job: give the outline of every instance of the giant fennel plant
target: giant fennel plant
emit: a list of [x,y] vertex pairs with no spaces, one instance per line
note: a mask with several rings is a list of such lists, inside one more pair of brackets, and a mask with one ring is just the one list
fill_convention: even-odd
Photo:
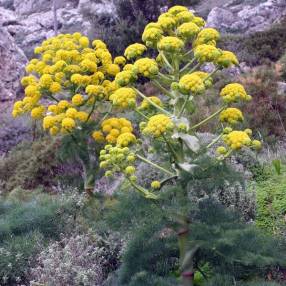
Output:
[[[30,111],[32,119],[41,120],[44,129],[54,136],[69,136],[76,142],[81,131],[90,135],[96,143],[101,169],[105,170],[105,176],[111,177],[117,173],[124,174],[130,185],[152,203],[160,205],[160,198],[166,184],[171,181],[182,188],[182,195],[188,196],[184,190],[187,177],[190,182],[197,169],[201,172],[208,169],[205,163],[201,163],[215,143],[219,145],[215,159],[215,164],[219,165],[233,153],[243,148],[260,149],[261,143],[251,138],[252,134],[251,129],[239,130],[240,123],[243,119],[243,113],[236,107],[237,103],[250,101],[251,97],[239,83],[228,84],[220,92],[221,108],[200,122],[193,122],[192,115],[200,107],[195,103],[213,85],[213,75],[218,71],[238,64],[238,60],[232,52],[219,49],[216,44],[220,37],[219,32],[212,28],[206,28],[204,20],[196,16],[184,6],[174,6],[159,17],[157,23],[150,23],[146,26],[142,36],[144,44],[136,43],[126,48],[124,56],[113,58],[101,40],[94,40],[91,47],[88,39],[79,33],[58,36],[45,41],[34,52],[40,55],[40,59],[32,59],[25,69],[30,74],[22,79],[22,83],[25,87],[25,98],[14,105],[13,115],[18,116]],[[188,244],[192,219],[179,209],[173,217],[176,221],[180,252],[181,276],[183,285],[193,285],[195,267],[193,261],[195,255],[199,248],[199,244],[192,247]],[[154,180],[148,188],[137,183],[136,171],[137,161],[142,161],[165,174],[166,178],[161,181]],[[201,144],[196,135],[202,125],[219,117],[221,130],[217,138],[207,144]],[[147,79],[161,91],[161,95],[148,97],[140,89],[137,81],[142,78]],[[149,159],[148,152],[154,152],[165,160],[165,164],[159,165]],[[134,114],[143,119],[136,129],[129,119]],[[95,171],[88,160],[81,159],[90,176]],[[203,71],[205,63],[213,63],[215,69],[210,73]],[[87,177],[86,187],[90,189],[94,180]],[[156,54],[156,58],[144,57],[149,49],[152,55]]]

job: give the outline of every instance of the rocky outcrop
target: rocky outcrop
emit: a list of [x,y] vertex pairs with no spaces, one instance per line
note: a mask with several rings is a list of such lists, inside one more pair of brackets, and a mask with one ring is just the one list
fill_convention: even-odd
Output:
[[[54,15],[52,10],[53,0],[0,0],[0,95],[0,100],[14,99],[20,90],[20,86],[19,79],[24,75],[24,67],[28,58],[33,57],[33,49],[44,40],[54,35]],[[71,33],[79,31],[89,36],[93,36],[90,33],[92,25],[91,20],[92,17],[99,17],[108,15],[111,19],[115,14],[115,7],[112,1],[82,0],[55,0],[57,5],[57,17],[58,29],[60,33]]]
[[[53,0],[25,0],[11,0],[13,4],[9,5],[4,1],[0,1],[0,25],[5,26],[7,30],[13,37],[16,43],[24,52],[29,59],[33,54],[33,48],[49,37],[54,35],[54,15],[52,10]],[[91,28],[92,24],[90,21],[91,17],[101,17],[101,15],[112,17],[116,14],[113,2],[104,0],[99,2],[94,0],[56,0],[57,6],[57,19],[59,32],[64,33],[71,33],[79,31],[91,36]]]
[[5,28],[0,26],[0,101],[5,101],[13,99],[17,96],[15,95],[21,90],[20,79],[24,73],[24,67],[27,63],[27,59],[22,51],[15,43],[13,37],[9,34]]
[[262,31],[270,27],[273,23],[277,22],[286,16],[286,0],[268,0],[263,2],[261,1],[253,1],[254,3],[249,2],[249,5],[244,3],[246,1],[239,1],[243,3],[236,5],[237,1],[231,1],[221,7],[216,7],[212,9],[207,18],[208,26],[214,27],[218,28],[221,32],[238,33],[249,33],[253,32]]

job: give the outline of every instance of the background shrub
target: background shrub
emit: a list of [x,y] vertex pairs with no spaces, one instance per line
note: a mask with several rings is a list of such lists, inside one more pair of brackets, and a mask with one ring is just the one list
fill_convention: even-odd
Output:
[[52,243],[45,250],[41,252],[37,258],[37,265],[31,271],[31,285],[38,285],[35,283],[42,283],[48,286],[66,286],[64,285],[75,286],[81,285],[90,286],[102,285],[103,280],[107,277],[107,273],[115,270],[118,262],[121,245],[121,240],[112,235],[104,238],[90,232],[85,234],[75,234],[70,237],[64,237],[61,241]]
[[29,271],[29,267],[33,265],[35,256],[44,246],[46,242],[59,238],[61,233],[70,232],[74,227],[73,217],[76,210],[76,206],[72,200],[66,197],[57,196],[53,197],[45,194],[39,194],[32,192],[24,198],[21,195],[21,201],[17,200],[17,195],[13,193],[6,199],[0,197],[0,285],[18,285],[27,281],[27,276]]
[[275,62],[281,58],[285,51],[286,47],[286,30],[285,32],[286,18],[279,23],[272,26],[272,27],[265,31],[253,33],[249,35],[224,35],[221,40],[222,41],[218,44],[225,49],[231,50],[236,52],[240,61],[243,62],[250,66],[255,66],[260,65],[271,62]]

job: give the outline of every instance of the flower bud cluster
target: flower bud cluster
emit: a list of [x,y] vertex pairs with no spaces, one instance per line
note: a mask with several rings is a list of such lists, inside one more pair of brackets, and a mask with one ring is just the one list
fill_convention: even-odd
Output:
[[136,169],[134,165],[136,158],[135,154],[127,147],[123,147],[108,145],[106,145],[104,149],[100,151],[100,168],[104,169],[106,170],[105,175],[106,177],[110,177],[117,173],[122,173],[128,178],[132,181],[136,181],[137,179],[135,175]]

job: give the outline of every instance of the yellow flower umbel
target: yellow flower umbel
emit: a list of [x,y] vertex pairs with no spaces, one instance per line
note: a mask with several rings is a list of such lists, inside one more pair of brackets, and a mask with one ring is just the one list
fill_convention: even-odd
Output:
[[157,62],[153,59],[146,58],[142,58],[142,59],[137,60],[134,64],[139,74],[145,77],[151,78],[158,74],[159,70]]
[[[141,104],[139,108],[140,110],[144,110],[152,108],[155,109],[153,105],[150,104],[148,100],[144,99]],[[159,97],[154,96],[150,96],[149,98],[148,96],[148,99],[155,103],[155,104],[159,106],[163,106],[162,102]]]
[[229,124],[234,125],[244,120],[242,112],[239,109],[235,108],[227,108],[227,109],[221,112],[220,116],[220,120],[221,122],[225,122]]
[[233,150],[238,150],[245,146],[250,146],[251,144],[251,140],[248,134],[244,131],[233,131],[223,137],[225,143]]
[[173,37],[169,36],[170,37],[164,37],[159,41],[158,45],[158,49],[163,51],[171,53],[175,52],[179,52],[183,49],[184,45],[184,42],[178,38],[177,37]]
[[128,133],[132,133],[133,129],[132,125],[130,121],[124,118],[110,118],[108,119],[103,121],[101,126],[102,132],[105,137],[105,139],[108,143],[112,144],[116,144],[118,138],[121,134]]
[[221,90],[220,95],[226,103],[241,101],[247,101],[251,100],[251,96],[247,94],[244,88],[241,84],[236,83],[232,83],[227,85]]
[[193,38],[199,33],[200,29],[197,25],[191,22],[187,22],[189,23],[185,23],[179,26],[177,30],[179,37],[184,38],[182,39],[188,40]]
[[180,79],[179,84],[180,91],[185,94],[193,93],[194,94],[199,94],[205,91],[205,85],[203,79],[197,74],[187,74]]
[[222,67],[223,68],[228,68],[232,66],[233,65],[239,65],[238,59],[237,58],[234,53],[233,53],[229,51],[222,51],[222,53],[216,60],[216,64]]
[[145,45],[139,43],[135,43],[127,47],[124,53],[125,57],[129,60],[137,58],[141,56],[147,49]]
[[158,41],[162,38],[163,32],[160,28],[150,28],[146,29],[145,27],[145,30],[142,36],[143,43],[144,41],[148,47],[156,46]]
[[109,98],[115,106],[122,108],[134,107],[136,102],[136,92],[131,88],[124,88],[124,87],[115,91]]
[[200,63],[211,62],[212,62],[216,60],[220,57],[221,53],[221,52],[215,47],[211,45],[203,44],[196,47],[194,52],[194,56]]
[[143,133],[155,137],[160,137],[160,136],[165,134],[167,131],[171,131],[173,129],[174,125],[172,122],[171,118],[163,114],[158,114],[153,116],[149,119],[149,120],[146,127],[144,128]]
[[134,71],[130,70],[126,70],[121,72],[116,75],[115,80],[116,84],[117,84],[121,87],[126,86],[133,82],[137,79],[137,77]]

